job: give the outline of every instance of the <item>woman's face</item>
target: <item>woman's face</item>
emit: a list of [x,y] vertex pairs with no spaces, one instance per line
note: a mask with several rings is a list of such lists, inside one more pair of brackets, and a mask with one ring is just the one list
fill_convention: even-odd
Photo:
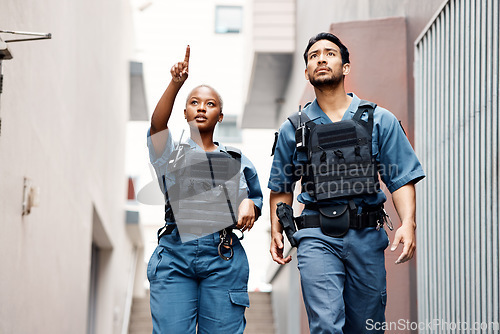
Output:
[[187,120],[191,128],[196,127],[201,133],[208,132],[213,132],[217,122],[222,121],[223,115],[220,111],[220,102],[216,93],[209,87],[202,86],[194,89],[191,93],[187,100],[186,108],[184,112],[186,120]]

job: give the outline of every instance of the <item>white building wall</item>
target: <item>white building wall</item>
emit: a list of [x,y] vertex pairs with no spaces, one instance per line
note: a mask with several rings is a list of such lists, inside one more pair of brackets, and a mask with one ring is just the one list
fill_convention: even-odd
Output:
[[[87,326],[91,245],[93,237],[106,241],[108,249],[101,259],[97,290],[96,333],[117,333],[121,331],[132,249],[132,245],[125,233],[124,205],[126,180],[124,173],[125,128],[129,110],[129,63],[133,41],[129,0],[86,0],[74,1],[52,0],[3,0],[0,5],[0,29],[49,32],[54,36],[49,40],[8,44],[14,58],[3,62],[4,83],[0,106],[2,125],[0,140],[0,283],[0,333],[85,333]],[[40,204],[26,216],[21,215],[24,177],[29,178],[40,190]],[[100,221],[101,230],[93,230],[94,221]]]

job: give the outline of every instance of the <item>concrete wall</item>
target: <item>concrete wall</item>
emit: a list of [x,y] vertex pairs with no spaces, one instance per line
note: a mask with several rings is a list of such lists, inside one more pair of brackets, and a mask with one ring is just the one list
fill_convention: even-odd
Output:
[[[308,333],[309,331],[304,303],[302,298],[300,280],[299,275],[296,249],[294,248],[287,254],[292,256],[291,262],[286,265],[281,267],[277,264],[273,262],[276,277],[270,277],[273,284],[272,297],[272,302],[274,314],[276,334],[293,334]],[[290,314],[297,315],[291,317]]]
[[[0,333],[86,333],[92,240],[102,247],[97,289],[96,333],[116,333],[121,330],[132,250],[132,245],[125,233],[124,205],[126,197],[126,179],[124,174],[125,128],[129,110],[129,64],[133,43],[129,2],[125,0],[86,0],[74,1],[52,0],[4,0],[1,4],[0,15],[1,29],[49,32],[53,34],[52,40],[8,44],[14,58],[3,62],[4,84],[0,108],[2,123],[0,142],[0,226]],[[26,216],[20,215],[25,176],[40,188],[40,204]]]
[[265,1],[267,0],[254,0],[252,14],[253,27],[252,31],[253,43],[253,48],[255,52],[270,53],[284,53],[293,52],[295,39],[295,0]]

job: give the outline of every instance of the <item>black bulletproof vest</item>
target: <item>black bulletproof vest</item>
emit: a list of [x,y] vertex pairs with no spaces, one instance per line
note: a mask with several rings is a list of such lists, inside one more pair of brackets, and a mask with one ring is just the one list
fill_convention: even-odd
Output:
[[[308,132],[306,143],[308,158],[308,162],[303,171],[302,178],[302,191],[307,192],[318,201],[350,197],[375,193],[379,188],[379,182],[376,163],[372,155],[372,144],[373,114],[376,104],[362,100],[357,111],[351,120],[347,120],[326,124],[317,124],[309,120],[306,115],[302,114],[301,118],[304,122]],[[298,117],[296,113],[288,119],[296,126]],[[362,121],[361,117],[366,111],[368,115],[368,122]]]
[[181,144],[179,148],[171,154],[166,171],[175,177],[175,184],[168,189],[166,213],[170,208],[172,215],[169,220],[174,220],[179,225],[195,227],[212,232],[222,226],[227,227],[237,222],[237,210],[240,203],[239,192],[241,154],[239,150],[227,147],[228,152],[206,152],[194,150],[185,144]]

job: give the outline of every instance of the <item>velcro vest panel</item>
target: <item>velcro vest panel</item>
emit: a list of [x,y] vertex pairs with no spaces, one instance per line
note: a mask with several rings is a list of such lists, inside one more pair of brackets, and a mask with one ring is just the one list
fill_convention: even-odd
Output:
[[239,192],[241,154],[238,149],[228,148],[228,152],[206,152],[190,149],[189,145],[182,145],[173,152],[167,166],[167,172],[175,177],[175,184],[168,189],[169,202],[177,224],[184,226],[192,226],[198,228],[198,232],[204,232],[211,233],[232,225],[237,222],[237,211],[240,203]]
[[[326,124],[316,124],[310,121],[305,124],[309,127],[309,132],[307,148],[308,154],[308,163],[305,167],[302,179],[302,191],[307,192],[318,201],[356,196],[375,193],[380,188],[379,184],[376,161],[372,156],[372,144],[373,114],[376,104],[362,100],[356,113],[352,119]],[[368,122],[362,121],[361,117],[366,111],[368,115]]]

